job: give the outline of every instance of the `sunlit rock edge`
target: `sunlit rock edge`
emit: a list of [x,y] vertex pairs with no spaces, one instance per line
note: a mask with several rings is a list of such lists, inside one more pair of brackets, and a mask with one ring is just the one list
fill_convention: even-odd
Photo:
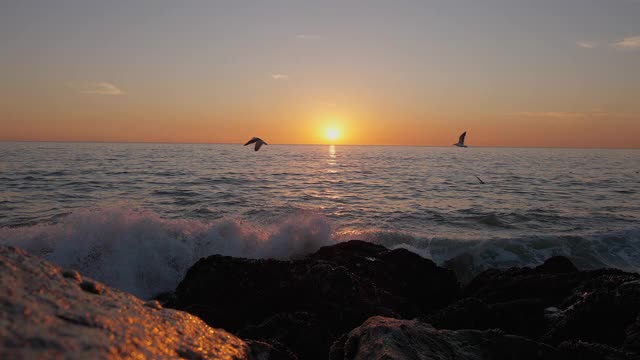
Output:
[[156,301],[145,302],[134,296],[83,277],[75,271],[62,269],[49,263],[18,248],[0,246],[0,359],[41,359],[45,358],[90,359],[152,358],[223,359],[251,359],[250,350],[245,342],[223,330],[211,328],[198,318],[185,312],[164,308]]

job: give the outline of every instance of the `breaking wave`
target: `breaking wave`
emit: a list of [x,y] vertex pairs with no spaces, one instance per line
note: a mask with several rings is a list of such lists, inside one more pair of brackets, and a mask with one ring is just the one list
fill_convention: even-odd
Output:
[[188,270],[199,258],[214,254],[251,258],[295,258],[314,251],[322,246],[353,239],[361,239],[393,248],[405,248],[454,270],[462,282],[468,281],[472,276],[489,267],[536,266],[551,256],[562,255],[569,257],[581,269],[612,267],[634,272],[640,272],[640,228],[576,235],[546,235],[477,239],[462,239],[444,236],[420,236],[410,233],[377,231],[340,231],[326,218],[313,212],[301,211],[266,221],[251,221],[235,218],[227,218],[212,220],[186,219],[167,219],[152,211],[127,209],[122,207],[101,207],[79,210],[59,219],[57,223],[0,229],[0,244],[19,246],[63,267],[75,269],[86,275],[145,299],[166,291],[173,291]]
[[166,219],[151,211],[125,209],[112,207],[80,210],[63,218],[57,224],[42,224],[26,227],[0,228],[0,243],[20,247],[63,267],[76,269],[84,275],[97,279],[109,285],[132,293],[142,298],[148,298],[162,292],[173,291],[186,272],[199,258],[213,254],[252,258],[289,258],[312,252],[330,243],[332,230],[328,221],[321,216],[303,212],[283,218],[269,224],[257,224],[235,219],[223,219],[212,221],[177,219]]

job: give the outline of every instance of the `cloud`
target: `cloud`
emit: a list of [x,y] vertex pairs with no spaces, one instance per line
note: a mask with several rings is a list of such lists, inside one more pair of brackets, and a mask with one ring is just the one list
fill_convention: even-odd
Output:
[[595,110],[587,112],[565,112],[559,111],[537,112],[519,112],[511,115],[522,117],[533,118],[541,118],[564,119],[575,119],[595,117],[604,116],[609,116],[610,114],[603,112],[599,110]]
[[582,48],[591,49],[595,48],[599,45],[595,42],[589,41],[578,41],[576,44],[580,47]]
[[117,96],[126,94],[123,91],[113,84],[106,82],[98,82],[96,83],[91,83],[84,87],[81,91],[86,94],[106,95]]
[[271,78],[275,80],[286,80],[290,79],[290,76],[286,74],[277,73],[275,74],[271,74]]
[[640,35],[636,36],[630,37],[625,38],[621,41],[612,44],[616,47],[620,49],[628,49],[632,50],[635,49],[640,49]]
[[298,39],[307,40],[322,40],[326,39],[326,37],[318,35],[303,34],[300,34],[296,35],[297,40]]

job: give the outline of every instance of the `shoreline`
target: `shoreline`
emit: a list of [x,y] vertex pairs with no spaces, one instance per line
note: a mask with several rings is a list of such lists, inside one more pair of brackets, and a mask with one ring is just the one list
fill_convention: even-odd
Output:
[[[504,356],[505,349],[523,359],[564,358],[624,359],[639,356],[640,339],[640,275],[613,269],[579,270],[565,257],[553,257],[533,268],[487,269],[462,286],[454,273],[405,249],[391,250],[379,245],[353,240],[325,247],[298,260],[247,259],[216,255],[202,258],[191,267],[174,292],[165,294],[156,301],[145,302],[119,290],[112,289],[72,271],[63,270],[17,248],[0,246],[0,283],[4,288],[3,304],[15,303],[33,296],[32,302],[6,307],[3,316],[12,326],[12,335],[3,344],[0,354],[16,356],[39,353],[46,359],[56,353],[74,357],[72,344],[83,339],[79,332],[88,326],[128,338],[133,328],[123,323],[117,330],[106,325],[116,320],[104,310],[104,296],[116,295],[151,311],[173,307],[197,316],[205,322],[195,328],[222,328],[238,336],[225,335],[227,339],[235,339],[240,359],[309,359],[344,359],[367,358],[384,353],[392,354],[391,359],[402,359],[413,351],[442,356],[438,347],[456,344],[449,356],[466,359],[465,352],[477,352],[480,359]],[[71,290],[88,300],[78,316],[71,307],[60,317],[61,306],[48,309],[67,327],[68,337],[62,343],[55,333],[42,332],[45,325],[32,315],[47,309],[47,304],[65,302]],[[125,356],[151,349],[122,347],[113,344],[90,346],[88,351],[107,357],[103,346],[112,346]],[[211,355],[219,350],[190,348],[174,355],[197,354],[202,358],[223,358]],[[27,340],[35,331],[43,340],[37,344]],[[185,341],[173,332],[166,340],[170,342]],[[147,342],[144,331],[139,333],[141,344]],[[24,266],[47,270],[22,271]],[[110,338],[96,335],[97,342]],[[21,282],[6,280],[22,276]],[[381,341],[382,348],[369,341]]]

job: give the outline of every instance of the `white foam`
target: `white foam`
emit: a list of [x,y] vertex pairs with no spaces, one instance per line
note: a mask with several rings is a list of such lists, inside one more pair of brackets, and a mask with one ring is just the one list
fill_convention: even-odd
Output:
[[226,219],[211,221],[176,219],[165,219],[152,211],[136,210],[110,207],[79,210],[65,217],[59,223],[17,228],[0,228],[0,243],[21,247],[61,266],[78,270],[83,274],[144,298],[148,298],[162,292],[173,291],[188,269],[201,257],[216,254],[252,258],[289,258],[312,252],[331,242],[332,228],[326,219],[318,215],[302,212],[265,224],[260,225],[235,219]]
[[251,258],[294,258],[314,251],[322,246],[345,240],[358,239],[373,242],[392,249],[404,248],[441,264],[458,255],[467,254],[467,260],[455,265],[465,267],[460,272],[472,275],[490,267],[537,266],[553,255],[566,255],[580,268],[616,267],[628,271],[638,272],[640,268],[640,228],[579,236],[551,235],[487,239],[463,239],[419,236],[401,232],[370,230],[353,230],[334,232],[331,224],[325,217],[311,212],[299,211],[289,215],[260,223],[231,218],[209,221],[186,219],[165,219],[155,212],[129,209],[125,207],[102,207],[79,210],[61,219],[59,223],[15,228],[0,228],[0,244],[14,245],[39,255],[61,266],[78,270],[83,274],[146,299],[161,292],[173,291],[186,272],[199,258],[215,254]]

